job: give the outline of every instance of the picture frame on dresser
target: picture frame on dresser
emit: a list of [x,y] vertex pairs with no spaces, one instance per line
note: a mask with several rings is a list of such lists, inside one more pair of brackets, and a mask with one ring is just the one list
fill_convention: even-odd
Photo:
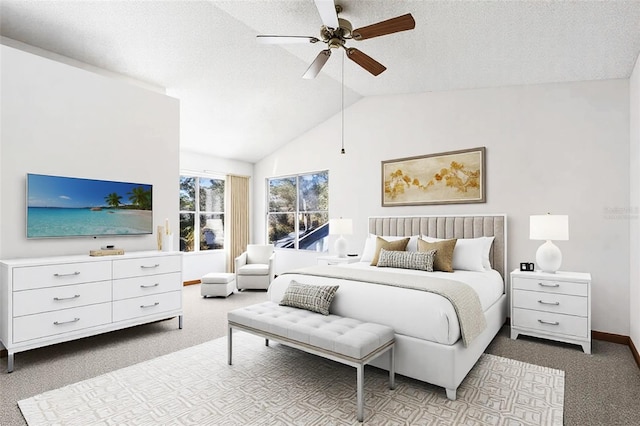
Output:
[[7,373],[14,370],[14,355],[19,352],[165,319],[178,317],[178,328],[182,329],[183,306],[182,301],[182,254],[178,252],[133,252],[117,256],[63,256],[6,260],[0,261],[0,341],[7,351]]
[[511,339],[517,339],[520,334],[568,343],[580,345],[586,354],[591,354],[591,273],[559,271],[555,273],[549,273],[538,271],[523,271],[516,269],[510,273],[510,290],[511,298],[510,307],[511,329]]

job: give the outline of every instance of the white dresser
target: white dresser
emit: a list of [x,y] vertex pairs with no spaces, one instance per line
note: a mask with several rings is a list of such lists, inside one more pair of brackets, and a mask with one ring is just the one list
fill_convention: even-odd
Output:
[[87,256],[68,256],[7,260],[0,262],[0,341],[8,352],[8,373],[13,370],[14,353],[177,316],[182,329],[182,257],[180,252],[151,252],[136,252],[118,256],[93,257]]
[[516,270],[511,273],[510,285],[511,289],[511,338],[516,339],[521,334],[581,345],[585,353],[591,354],[591,277],[589,273],[567,272],[546,273],[540,272],[525,272]]

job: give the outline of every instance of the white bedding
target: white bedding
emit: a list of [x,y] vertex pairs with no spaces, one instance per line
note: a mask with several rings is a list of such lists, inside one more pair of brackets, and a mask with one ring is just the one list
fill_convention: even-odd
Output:
[[[285,274],[277,277],[271,284],[268,291],[269,299],[279,303],[292,278],[302,283],[340,286],[331,306],[332,313],[357,319],[391,326],[396,333],[443,344],[451,345],[460,339],[460,329],[456,313],[450,302],[443,297],[433,293],[383,285],[297,274]],[[471,286],[478,294],[484,312],[497,301],[504,292],[504,283],[499,273],[494,270],[481,272],[471,271],[456,271],[452,273],[438,272],[426,272],[406,269],[382,268],[386,271],[392,271],[403,274],[426,274],[463,282]],[[335,268],[361,268],[377,270],[381,269],[364,262],[359,262],[346,265],[336,265]]]

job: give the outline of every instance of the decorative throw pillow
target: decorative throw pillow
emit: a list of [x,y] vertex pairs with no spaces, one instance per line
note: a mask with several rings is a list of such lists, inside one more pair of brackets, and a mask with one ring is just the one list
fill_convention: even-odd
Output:
[[[464,238],[457,239],[453,256],[452,266],[454,270],[460,270],[483,271],[492,269],[489,257],[491,247],[495,237]],[[444,239],[435,238],[424,236],[421,238],[428,242],[433,242],[444,241]]]
[[445,240],[434,242],[427,242],[422,239],[418,239],[418,248],[419,252],[424,252],[432,250],[436,250],[433,267],[433,271],[453,272],[453,265],[452,267],[454,249],[456,245],[456,239]]
[[286,290],[279,304],[283,306],[288,306],[307,310],[325,315],[329,315],[329,308],[332,301],[339,286],[325,286],[305,284],[292,280]]
[[[376,252],[376,242],[378,235],[370,234],[367,238],[361,255],[360,262],[366,262],[370,263],[373,259]],[[406,251],[410,251],[417,252],[417,240],[419,237],[419,235],[414,235],[409,237],[409,241],[406,247]],[[389,236],[380,237],[388,241],[393,241],[402,240],[408,237]]]
[[407,269],[412,269],[433,272],[433,264],[436,250],[431,250],[424,252],[394,251],[385,250],[383,247],[380,251],[377,267],[389,267]]
[[404,251],[410,239],[409,237],[404,238],[399,240],[392,241],[388,241],[380,237],[377,237],[376,242],[376,250],[370,266],[376,266],[378,262],[379,254],[381,247],[387,250]]

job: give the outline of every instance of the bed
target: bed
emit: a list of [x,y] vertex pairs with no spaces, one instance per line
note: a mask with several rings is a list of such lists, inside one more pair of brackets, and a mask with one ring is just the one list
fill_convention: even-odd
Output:
[[[379,268],[371,265],[366,252],[371,245],[365,245],[362,262],[325,267],[332,271],[326,276],[315,275],[306,268],[279,275],[270,285],[267,295],[271,301],[279,302],[292,280],[307,284],[340,286],[331,305],[331,313],[356,319],[390,326],[395,330],[396,343],[395,366],[397,373],[445,388],[447,398],[456,400],[456,390],[505,322],[507,314],[506,281],[506,215],[461,215],[457,216],[425,216],[369,217],[368,224],[370,238],[381,237],[391,241],[400,237],[411,237],[407,251],[415,250],[415,241],[419,237],[428,241],[439,239],[464,239],[464,243],[457,244],[459,250],[486,237],[492,237],[492,242],[485,256],[485,268],[456,269],[452,272],[426,272],[400,268]],[[403,281],[421,280],[425,275],[463,282],[474,290],[487,325],[471,339],[463,338],[456,310],[449,300],[439,294],[391,285],[379,285],[352,278],[359,275],[368,276],[377,269],[379,275],[394,276]],[[372,364],[384,370],[390,361],[382,356]]]

